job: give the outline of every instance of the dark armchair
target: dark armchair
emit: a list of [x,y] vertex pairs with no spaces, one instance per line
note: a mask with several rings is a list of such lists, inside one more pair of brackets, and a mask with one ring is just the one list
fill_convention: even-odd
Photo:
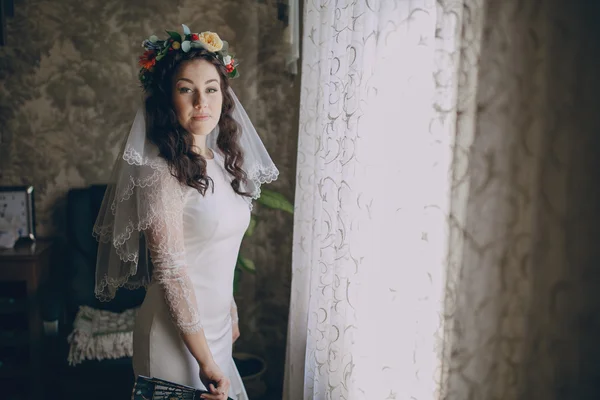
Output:
[[69,345],[67,339],[73,327],[73,322],[79,306],[83,305],[114,312],[121,312],[127,309],[137,307],[142,303],[145,293],[144,288],[133,291],[125,289],[119,290],[114,300],[109,302],[101,302],[95,298],[94,292],[97,243],[92,234],[93,225],[101,204],[106,185],[69,190],[67,201],[67,245],[63,265],[55,271],[49,284],[43,288],[41,295],[43,318],[47,327],[58,326],[58,332],[46,336],[48,343],[46,344],[49,376],[46,393],[51,394],[48,398],[73,399],[130,399],[134,380],[131,358],[99,360],[88,360],[74,366],[68,364]]

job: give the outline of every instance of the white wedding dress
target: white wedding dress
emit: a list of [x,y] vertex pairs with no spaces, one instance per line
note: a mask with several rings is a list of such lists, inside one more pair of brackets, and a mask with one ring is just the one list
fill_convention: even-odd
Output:
[[234,270],[242,238],[250,220],[250,212],[248,201],[234,192],[230,184],[232,177],[224,170],[223,157],[215,152],[215,158],[207,161],[207,174],[214,184],[214,192],[210,186],[204,197],[195,189],[180,185],[174,177],[167,173],[160,175],[159,179],[146,194],[144,201],[149,201],[152,206],[161,211],[158,217],[145,232],[148,246],[154,268],[146,296],[137,316],[134,332],[134,344],[133,365],[135,374],[167,380],[201,389],[205,389],[199,378],[199,367],[180,337],[180,332],[192,333],[203,329],[214,360],[231,381],[230,398],[237,400],[248,400],[242,381],[232,358],[232,320],[237,314],[232,292]]

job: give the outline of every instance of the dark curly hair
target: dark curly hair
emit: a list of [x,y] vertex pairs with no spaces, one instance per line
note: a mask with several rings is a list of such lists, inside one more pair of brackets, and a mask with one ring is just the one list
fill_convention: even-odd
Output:
[[147,96],[145,101],[147,133],[148,139],[158,147],[160,154],[167,162],[172,174],[181,183],[194,188],[204,196],[212,181],[206,174],[206,159],[192,150],[194,141],[193,134],[185,130],[179,123],[172,102],[173,80],[177,71],[184,63],[200,59],[210,62],[217,70],[220,76],[220,84],[223,97],[221,115],[218,123],[219,133],[216,144],[225,157],[225,168],[233,177],[231,184],[234,191],[241,195],[250,197],[250,194],[242,191],[240,186],[247,181],[247,176],[241,167],[244,160],[244,155],[239,143],[239,138],[241,130],[238,124],[232,117],[234,102],[228,91],[229,85],[229,79],[224,65],[211,53],[204,49],[193,49],[186,53],[178,51],[169,54],[155,65],[152,78],[153,83],[146,91]]

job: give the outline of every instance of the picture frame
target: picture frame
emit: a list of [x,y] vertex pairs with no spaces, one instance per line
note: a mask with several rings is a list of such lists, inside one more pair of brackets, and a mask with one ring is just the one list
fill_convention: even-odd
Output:
[[35,222],[34,187],[30,185],[24,186],[0,186],[0,218],[6,218],[8,217],[16,219],[17,228],[19,239],[27,239],[36,241]]

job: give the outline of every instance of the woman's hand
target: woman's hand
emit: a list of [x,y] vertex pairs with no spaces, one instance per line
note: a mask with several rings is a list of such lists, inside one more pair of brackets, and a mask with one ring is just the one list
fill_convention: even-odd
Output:
[[201,398],[211,400],[227,400],[230,387],[230,379],[224,375],[216,363],[213,362],[207,365],[200,365],[200,379],[210,393],[201,395]]
[[232,326],[232,342],[235,343],[236,341],[240,336],[239,324],[236,321]]

